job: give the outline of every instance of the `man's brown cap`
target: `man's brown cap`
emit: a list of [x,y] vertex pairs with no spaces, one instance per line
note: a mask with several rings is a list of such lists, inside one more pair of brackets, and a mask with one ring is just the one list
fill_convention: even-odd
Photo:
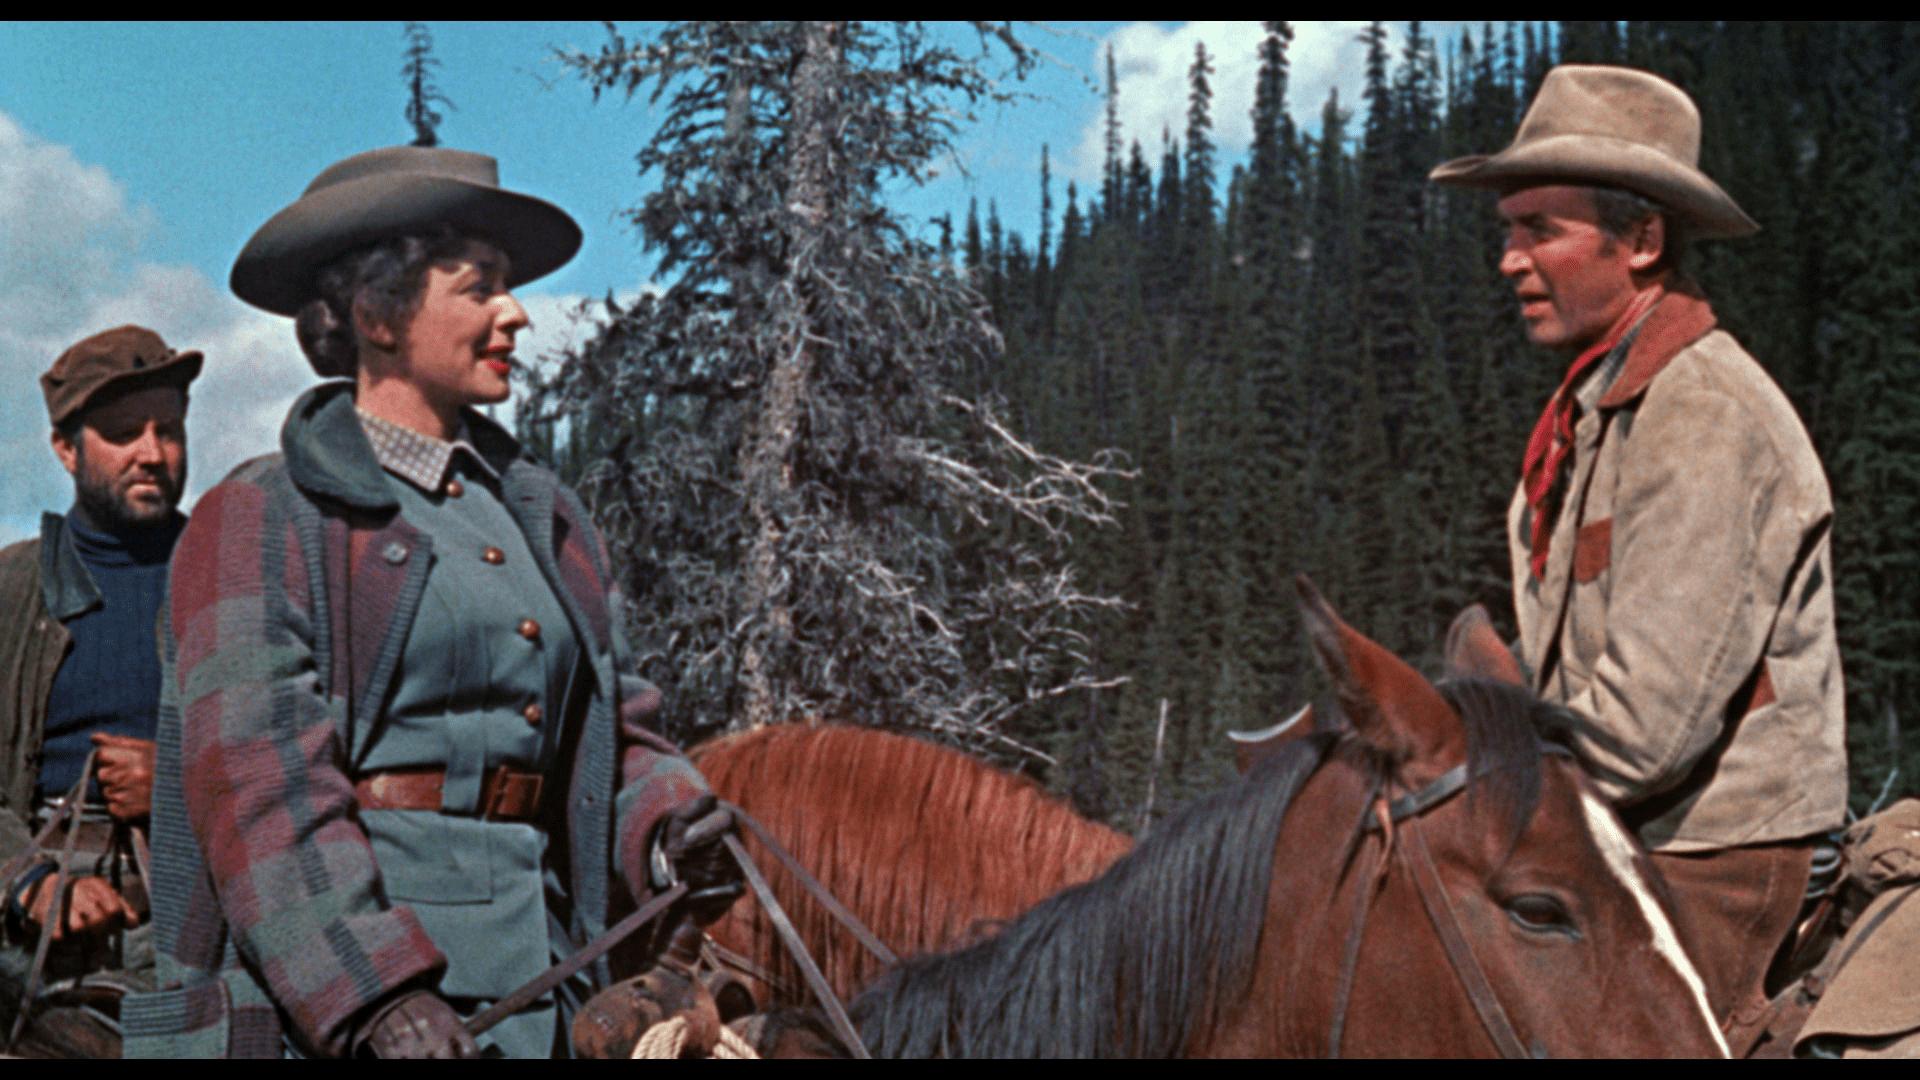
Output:
[[200,351],[174,351],[152,330],[128,324],[90,336],[67,349],[40,379],[51,422],[56,426],[83,409],[88,402],[109,386],[120,388],[145,383],[177,385],[183,389],[202,371],[203,355]]

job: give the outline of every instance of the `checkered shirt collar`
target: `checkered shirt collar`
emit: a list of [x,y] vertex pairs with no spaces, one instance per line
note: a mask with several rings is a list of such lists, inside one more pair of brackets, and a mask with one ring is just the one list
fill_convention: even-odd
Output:
[[467,439],[464,422],[458,436],[452,442],[434,438],[368,413],[356,405],[356,414],[381,466],[426,492],[436,493],[443,487],[456,452],[464,451],[468,458],[489,476],[499,477]]

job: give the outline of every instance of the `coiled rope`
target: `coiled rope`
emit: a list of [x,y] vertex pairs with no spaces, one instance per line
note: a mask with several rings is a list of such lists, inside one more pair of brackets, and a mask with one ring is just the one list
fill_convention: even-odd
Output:
[[[685,1050],[691,1025],[684,1016],[674,1016],[653,1025],[639,1039],[631,1055],[631,1059],[678,1059]],[[741,1036],[722,1024],[718,1029],[718,1041],[706,1056],[715,1059],[758,1059],[760,1055]]]

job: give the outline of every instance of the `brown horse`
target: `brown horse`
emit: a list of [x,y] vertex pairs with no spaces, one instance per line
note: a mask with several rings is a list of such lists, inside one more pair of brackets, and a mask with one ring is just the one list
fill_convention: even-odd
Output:
[[[1233,787],[1178,813],[1099,879],[1064,890],[990,936],[951,953],[906,961],[869,986],[852,1008],[864,1040],[877,1054],[897,1056],[1108,1056],[1369,1054],[1435,1056],[1725,1055],[1698,973],[1679,946],[1649,862],[1570,758],[1542,739],[1566,714],[1491,678],[1459,678],[1436,686],[1343,623],[1303,580],[1303,607],[1314,650],[1334,682],[1348,729],[1288,740]],[[821,829],[892,829],[874,807],[822,812]],[[884,854],[863,868],[865,877],[884,880],[893,866]],[[1468,647],[1455,663],[1489,676]]]
[[[780,726],[725,737],[694,749],[693,756],[717,793],[759,818],[787,850],[897,954],[912,955],[956,947],[1064,888],[1097,876],[1132,846],[1129,837],[1079,816],[1025,778],[995,770],[956,750],[868,728]],[[838,995],[849,996],[880,971],[880,964],[795,883],[791,874],[749,837],[746,842]],[[759,905],[747,899],[709,931],[722,944],[774,973],[775,1002],[801,1004],[801,979]]]

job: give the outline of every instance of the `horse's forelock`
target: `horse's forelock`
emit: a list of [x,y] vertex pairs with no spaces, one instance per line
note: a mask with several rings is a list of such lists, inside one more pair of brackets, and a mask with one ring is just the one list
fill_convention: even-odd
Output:
[[1563,711],[1546,703],[1529,690],[1486,678],[1467,677],[1444,680],[1437,687],[1459,715],[1467,732],[1469,774],[1477,780],[1498,777],[1492,782],[1475,782],[1468,786],[1467,798],[1477,807],[1496,815],[1502,826],[1505,847],[1511,850],[1536,812],[1542,789],[1541,758],[1553,733],[1563,724]]

